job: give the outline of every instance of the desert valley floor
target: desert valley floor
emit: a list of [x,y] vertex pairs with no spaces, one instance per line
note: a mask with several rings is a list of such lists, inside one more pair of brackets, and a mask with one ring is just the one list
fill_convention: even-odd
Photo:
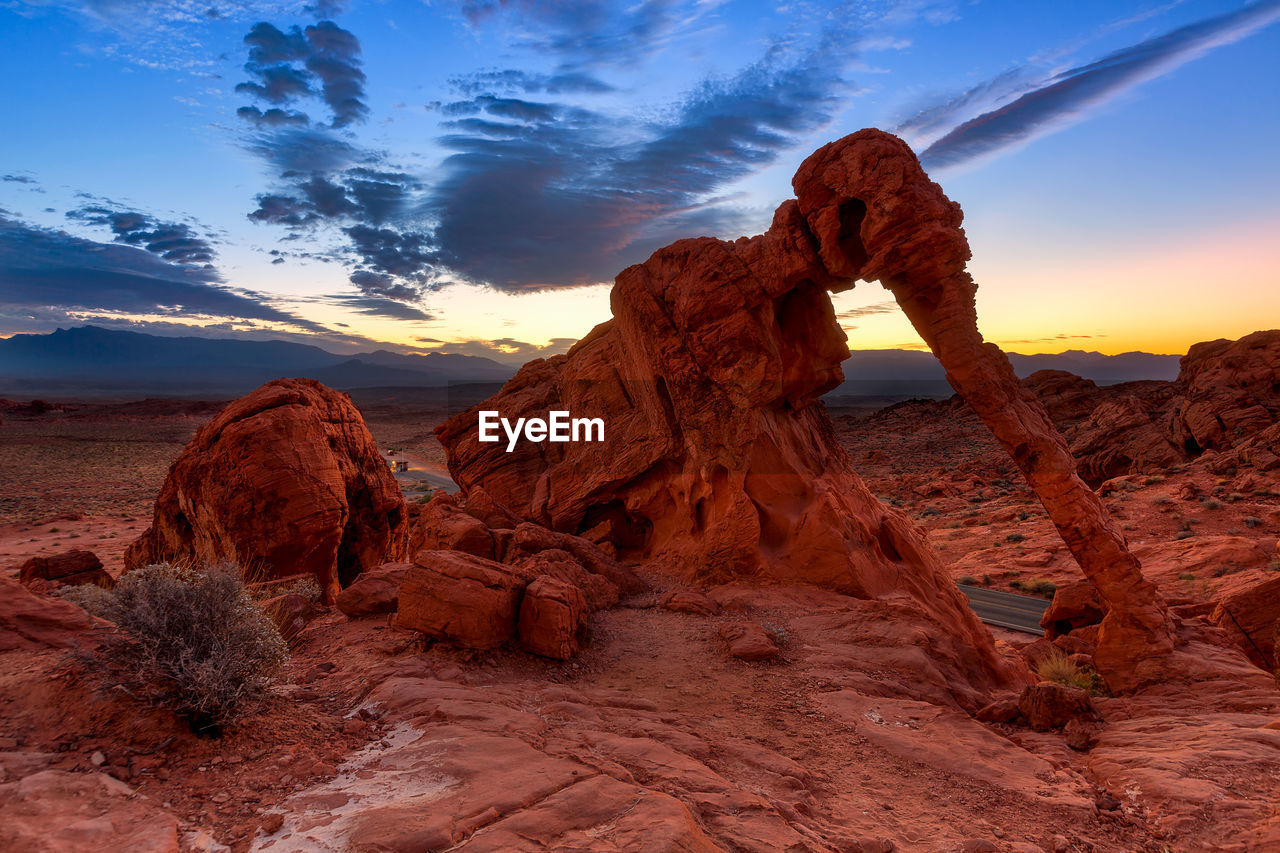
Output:
[[[698,591],[637,565],[649,588],[593,615],[587,647],[572,661],[551,661],[516,650],[472,651],[430,642],[380,616],[355,619],[325,608],[294,638],[283,682],[266,704],[217,739],[198,739],[170,715],[96,688],[72,653],[18,638],[0,655],[0,799],[11,844],[34,837],[50,819],[71,827],[46,849],[75,850],[90,839],[119,849],[266,850],[952,850],[1280,850],[1280,693],[1264,671],[1222,662],[1232,680],[1160,685],[1131,696],[1094,698],[1103,722],[1082,749],[1069,747],[1062,731],[1037,731],[989,711],[984,723],[959,708],[940,669],[919,651],[940,641],[908,613],[809,587],[732,583]],[[846,399],[829,407],[842,446],[877,497],[911,514],[959,582],[1046,596],[1083,578],[1044,512],[982,424],[958,401],[907,401],[883,409]],[[46,410],[12,402],[0,415],[0,570],[11,576],[31,557],[87,548],[118,574],[125,549],[144,529],[169,464],[222,403],[153,400],[144,402],[72,402]],[[1099,490],[1164,597],[1186,615],[1207,616],[1217,602],[1279,579],[1280,468],[1215,466],[1205,457],[1110,479]],[[431,430],[446,415],[442,404],[422,395],[364,392],[354,395],[381,450],[410,460],[414,471],[440,471],[444,458]],[[1068,436],[1104,401],[1132,392],[1050,375],[1034,386]],[[780,651],[774,660],[753,663],[728,655],[721,628],[746,620],[767,626]],[[993,628],[1000,653],[1031,660],[1048,641]],[[409,501],[426,501],[432,488],[409,474],[399,480]]]

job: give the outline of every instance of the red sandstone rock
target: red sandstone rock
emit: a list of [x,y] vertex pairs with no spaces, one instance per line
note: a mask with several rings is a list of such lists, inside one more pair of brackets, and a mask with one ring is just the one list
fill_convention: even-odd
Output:
[[1194,344],[1182,359],[1178,383],[1184,389],[1184,397],[1172,410],[1173,440],[1194,454],[1203,449],[1229,447],[1271,426],[1280,418],[1280,330],[1259,331],[1235,341],[1219,340]]
[[35,593],[10,578],[0,577],[0,652],[18,649],[75,648],[92,642],[88,633],[105,622],[93,618],[80,608],[59,598]]
[[441,550],[455,550],[490,559],[496,557],[493,531],[483,522],[463,510],[454,498],[442,490],[437,490],[427,504],[411,506],[408,555],[413,555],[420,549]]
[[1059,728],[1076,719],[1092,721],[1098,718],[1091,699],[1085,690],[1076,687],[1046,681],[1026,687],[1018,700],[1020,714],[1034,731],[1048,731]]
[[1019,706],[1019,700],[1017,696],[1006,696],[993,702],[979,710],[974,717],[980,721],[991,723],[1011,723],[1017,720],[1021,713]]
[[169,560],[192,560],[203,563],[237,561],[246,571],[269,577],[305,572],[316,577],[327,602],[364,570],[400,555],[406,544],[405,506],[399,489],[355,406],[347,396],[308,379],[281,379],[266,384],[231,404],[199,431],[171,467],[157,502],[151,527],[125,552],[126,568]]
[[412,564],[405,562],[393,562],[379,566],[361,573],[352,584],[337,595],[335,604],[339,610],[350,618],[395,612],[398,607],[399,590]]
[[1078,628],[1099,624],[1105,614],[1105,607],[1100,601],[1095,587],[1089,581],[1077,581],[1071,583],[1059,585],[1056,589],[1052,600],[1042,616],[1040,623],[1046,630],[1046,635],[1051,639],[1067,634]]
[[545,657],[568,660],[580,649],[586,626],[587,606],[581,590],[573,585],[549,576],[534,579],[527,587],[520,605],[518,628],[521,644],[526,650]]
[[100,559],[92,552],[85,550],[73,550],[48,557],[32,557],[21,566],[19,577],[22,583],[29,584],[37,580],[47,581],[60,585],[78,585],[90,583],[106,587],[114,586],[114,579],[106,572]]
[[567,552],[586,569],[607,579],[623,592],[633,593],[642,591],[647,587],[633,572],[605,553],[593,543],[583,538],[546,529],[535,524],[522,523],[513,530],[509,544],[505,547],[502,559],[509,563],[520,560],[522,556],[531,556],[550,550]]
[[1130,396],[1103,402],[1095,408],[1087,420],[1072,432],[1071,451],[1079,461],[1079,475],[1088,482],[1095,483],[1131,473],[1165,468],[1185,459],[1185,454],[1173,444],[1163,423],[1152,419],[1152,414],[1137,396]]
[[1095,410],[1098,386],[1092,381],[1061,370],[1038,370],[1022,380],[1022,384],[1036,395],[1055,422],[1080,420],[1089,416]]
[[682,590],[669,593],[661,599],[660,604],[665,609],[677,612],[699,615],[713,615],[719,612],[720,608],[719,604],[707,596],[692,590]]
[[588,609],[593,611],[616,604],[620,598],[618,587],[605,576],[588,571],[573,555],[564,550],[552,548],[515,560],[512,564],[526,575],[536,577],[550,577],[572,585],[580,589],[584,596]]
[[776,644],[764,627],[756,622],[729,623],[721,628],[720,634],[727,644],[731,655],[745,661],[766,661],[776,659],[780,652]]
[[471,648],[494,648],[515,637],[521,597],[528,579],[524,573],[493,561],[460,552],[422,550],[416,554],[400,588],[396,623],[403,627],[419,631],[431,637]]
[[1280,574],[1220,598],[1210,619],[1227,633],[1254,663],[1269,671],[1276,671],[1280,664],[1277,658],[1276,637],[1280,627]]
[[72,773],[61,770],[45,770],[0,786],[0,849],[11,851],[43,851],[47,853],[76,853],[93,850],[139,853],[178,853],[178,820],[147,798],[136,793],[126,784],[102,773]]

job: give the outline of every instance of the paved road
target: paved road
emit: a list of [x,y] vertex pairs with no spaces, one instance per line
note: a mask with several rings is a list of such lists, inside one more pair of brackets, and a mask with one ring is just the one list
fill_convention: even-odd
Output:
[[971,607],[983,622],[1009,629],[1043,636],[1044,630],[1039,624],[1041,616],[1050,603],[1044,599],[961,584],[960,589],[968,597]]

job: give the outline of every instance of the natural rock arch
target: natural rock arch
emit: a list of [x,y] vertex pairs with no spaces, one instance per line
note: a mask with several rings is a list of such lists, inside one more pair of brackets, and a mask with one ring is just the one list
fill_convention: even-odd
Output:
[[[1113,690],[1131,689],[1160,676],[1173,639],[1165,609],[1096,495],[1076,476],[1074,460],[1040,403],[1019,384],[1005,355],[979,333],[961,211],[924,172],[909,146],[888,133],[866,129],[823,147],[804,161],[792,182],[797,198],[779,206],[769,232],[731,242],[702,238],[677,241],[619,274],[610,298],[614,319],[598,326],[565,355],[527,363],[496,397],[438,427],[452,474],[464,490],[539,524],[612,542],[624,551],[665,562],[688,579],[713,581],[742,576],[815,583],[865,598],[911,597],[975,649],[975,670],[999,671],[991,644],[914,523],[870,494],[837,442],[819,397],[842,381],[841,363],[849,353],[827,292],[846,290],[859,280],[880,281],[892,294],[946,370],[950,383],[977,412],[1017,463],[1109,609],[1100,634],[1096,662]],[[479,409],[496,409],[511,419],[561,409],[607,420],[604,444],[519,444],[513,452],[476,441]]]

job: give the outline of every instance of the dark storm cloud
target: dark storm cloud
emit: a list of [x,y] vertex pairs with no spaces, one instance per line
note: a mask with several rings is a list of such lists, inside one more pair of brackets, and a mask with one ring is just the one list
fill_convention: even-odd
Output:
[[50,308],[113,311],[138,314],[207,315],[286,323],[324,333],[323,327],[273,307],[259,296],[225,288],[217,271],[207,266],[196,267],[168,262],[157,254],[134,246],[96,242],[0,216],[0,310],[9,312]]
[[[831,32],[817,47],[796,57],[781,47],[730,79],[706,82],[685,97],[666,120],[637,126],[633,121],[622,123],[631,133],[619,134],[619,117],[564,104],[539,103],[481,95],[449,106],[451,113],[482,112],[495,119],[505,110],[510,122],[466,117],[450,124],[454,132],[438,140],[455,153],[446,160],[428,207],[439,224],[433,233],[441,263],[464,277],[512,291],[607,281],[625,265],[638,261],[679,234],[722,233],[739,225],[743,212],[726,207],[704,206],[707,194],[772,162],[803,135],[829,123],[847,88],[839,73],[838,36]],[[638,137],[638,142],[618,144],[619,136]]]
[[1236,41],[1280,19],[1280,0],[1264,0],[1226,14],[1205,19],[1109,54],[1100,60],[1062,72],[1007,104],[959,125],[927,148],[920,156],[925,167],[935,168],[956,165],[1026,141],[1079,118],[1085,112],[1125,90],[1179,66],[1216,47]]
[[405,232],[356,224],[343,230],[353,242],[364,263],[376,271],[403,278],[418,275],[435,264],[437,259],[427,234],[416,232]]
[[[331,110],[333,127],[341,128],[363,119],[369,112],[364,102],[365,75],[360,66],[361,47],[358,38],[327,19],[303,29],[296,26],[284,31],[267,22],[258,22],[243,39],[249,50],[245,70],[255,79],[238,84],[234,90],[277,105],[288,103],[317,94]],[[252,120],[257,117],[241,111],[241,115]]]
[[277,108],[270,108],[265,111],[253,106],[243,106],[236,110],[237,116],[258,126],[271,128],[293,126],[305,126],[309,124],[309,117],[304,113],[284,110]]
[[338,172],[332,179],[316,173],[305,179],[298,175],[292,175],[295,194],[263,194],[258,197],[258,209],[248,215],[254,221],[298,227],[326,220],[349,219],[380,225],[404,210],[409,197],[418,187],[417,181],[405,173],[372,169],[367,167],[355,167]]
[[339,294],[327,297],[326,301],[342,306],[364,315],[419,322],[427,322],[436,318],[432,315],[402,300],[372,296]]
[[66,214],[67,218],[87,224],[109,227],[116,242],[143,248],[167,261],[187,265],[210,264],[214,257],[213,248],[207,240],[198,236],[187,224],[162,222],[140,212],[93,205],[79,208]]

